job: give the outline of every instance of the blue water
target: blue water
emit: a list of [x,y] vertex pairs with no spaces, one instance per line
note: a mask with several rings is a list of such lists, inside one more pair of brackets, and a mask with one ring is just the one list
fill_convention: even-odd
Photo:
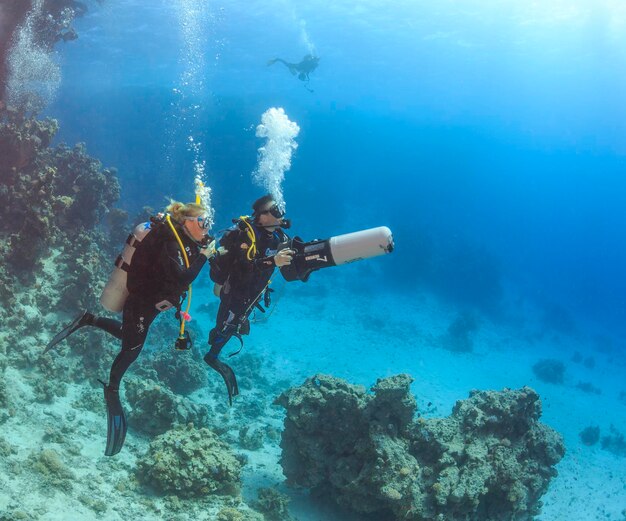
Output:
[[[133,213],[146,205],[161,209],[168,198],[193,199],[194,164],[206,160],[206,178],[213,191],[217,234],[234,217],[250,211],[250,203],[263,193],[251,180],[261,142],[253,132],[267,108],[280,107],[302,128],[283,188],[294,233],[309,240],[381,225],[392,228],[397,250],[390,256],[315,274],[309,284],[333,305],[334,284],[352,293],[369,316],[377,316],[376,301],[384,293],[387,304],[379,327],[424,327],[404,318],[407,302],[419,307],[425,293],[460,311],[473,310],[494,323],[514,327],[513,346],[529,320],[541,323],[552,339],[560,335],[554,355],[567,360],[573,355],[572,338],[611,348],[610,364],[623,367],[626,314],[626,179],[626,5],[611,0],[544,1],[439,0],[298,2],[283,0],[221,2],[142,0],[127,2],[108,0],[76,23],[79,40],[58,47],[64,80],[47,113],[61,120],[60,141],[86,141],[89,153],[108,166],[117,166],[123,191],[119,206]],[[321,60],[306,86],[279,64],[268,67],[266,61],[277,56],[296,63],[313,48]],[[259,328],[256,342],[286,331],[289,314]],[[524,385],[524,381],[499,375],[485,385]],[[594,419],[585,416],[565,441],[576,441],[576,431]],[[309,298],[302,288],[286,289],[292,299]],[[558,424],[555,407],[546,414]],[[623,418],[623,405],[610,416]],[[189,149],[189,136],[201,146]],[[458,387],[476,384],[468,377]]]
[[[558,305],[573,316],[618,337],[624,333],[626,279],[622,272],[626,257],[622,211],[626,202],[626,189],[622,176],[626,147],[624,89],[624,7],[608,2],[552,2],[528,7],[525,2],[398,2],[392,7],[372,2],[312,2],[303,7],[290,2],[106,2],[77,23],[80,39],[60,49],[64,78],[56,101],[47,111],[62,121],[61,140],[86,142],[91,153],[119,170],[123,188],[121,207],[162,206],[164,196],[189,197],[194,156],[187,149],[185,137],[191,134],[202,143],[220,228],[246,209],[260,190],[249,181],[260,143],[253,131],[267,107],[280,106],[300,125],[299,147],[284,186],[289,213],[302,237],[325,236],[385,223],[393,229],[399,253],[386,260],[386,283],[412,292],[423,283],[473,304],[493,304],[466,276],[461,265],[464,251],[476,251],[492,284],[514,285],[516,293],[543,306]],[[310,92],[281,65],[265,66],[269,58],[279,56],[296,63],[308,50],[304,34],[321,58],[319,68],[311,74]],[[193,71],[198,84],[180,85],[190,57],[202,56],[204,69]],[[419,270],[430,254],[450,264],[439,268],[435,282]],[[183,21],[196,25],[185,31]]]

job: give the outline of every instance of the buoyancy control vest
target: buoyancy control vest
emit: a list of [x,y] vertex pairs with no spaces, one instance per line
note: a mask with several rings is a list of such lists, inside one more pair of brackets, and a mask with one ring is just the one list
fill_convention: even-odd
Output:
[[159,261],[166,242],[176,239],[164,218],[158,217],[152,217],[149,222],[139,224],[128,237],[124,249],[115,262],[115,267],[106,286],[103,291],[100,302],[109,311],[118,312],[122,310],[129,293],[139,294],[148,301],[170,300],[171,304],[176,305],[180,297],[185,291],[187,287],[170,280],[164,275],[162,266]]
[[232,275],[231,284],[240,289],[249,288],[251,292],[255,292],[258,285],[263,286],[270,277],[273,270],[262,270],[255,266],[255,260],[275,254],[277,246],[282,242],[288,239],[287,235],[279,228],[271,234],[265,233],[265,230],[257,228],[246,216],[235,220],[235,225],[227,230],[220,239],[219,244],[228,253],[218,255],[210,265],[210,279],[218,285],[223,285]]

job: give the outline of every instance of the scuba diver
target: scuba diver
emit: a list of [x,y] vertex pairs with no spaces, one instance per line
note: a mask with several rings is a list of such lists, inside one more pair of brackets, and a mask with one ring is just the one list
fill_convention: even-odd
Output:
[[307,53],[307,55],[298,63],[290,63],[280,58],[276,58],[268,61],[267,65],[270,66],[277,62],[281,62],[288,68],[292,75],[297,76],[299,80],[305,82],[305,86],[310,92],[314,92],[308,87],[308,82],[310,81],[309,74],[313,72],[318,66],[320,58]]
[[57,344],[82,327],[91,326],[101,329],[121,340],[121,350],[112,364],[108,384],[103,382],[108,424],[105,455],[110,456],[117,454],[123,446],[127,428],[126,420],[119,396],[119,389],[122,378],[129,367],[138,357],[144,345],[150,326],[159,313],[175,307],[181,320],[181,334],[176,343],[177,349],[187,349],[191,346],[189,336],[184,334],[184,321],[190,319],[186,313],[181,311],[181,304],[191,283],[198,275],[207,260],[213,261],[215,254],[215,242],[207,233],[212,222],[206,209],[200,202],[185,204],[172,200],[164,213],[152,218],[150,222],[139,225],[129,237],[124,250],[115,263],[116,267],[102,295],[101,302],[109,310],[122,312],[122,321],[97,316],[85,311],[52,339],[45,349],[44,354],[54,348]]
[[235,375],[231,367],[219,360],[220,352],[232,336],[238,338],[243,348],[242,335],[248,335],[250,328],[248,317],[256,309],[266,312],[260,303],[262,299],[266,308],[271,305],[269,284],[275,267],[282,267],[291,265],[293,250],[280,246],[290,239],[281,228],[289,228],[290,224],[272,196],[268,194],[255,201],[252,206],[253,211],[252,218],[245,216],[233,220],[234,226],[226,232],[220,240],[220,255],[211,264],[210,277],[215,284],[214,293],[221,298],[215,325],[209,335],[210,350],[204,357],[205,362],[222,376],[226,384],[229,400],[232,405],[232,398],[239,393]]

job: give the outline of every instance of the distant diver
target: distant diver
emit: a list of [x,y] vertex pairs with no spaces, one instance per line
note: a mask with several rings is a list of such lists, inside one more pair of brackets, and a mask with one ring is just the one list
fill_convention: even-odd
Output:
[[298,79],[305,82],[305,86],[309,91],[314,92],[308,87],[308,83],[310,80],[309,75],[317,68],[320,58],[311,54],[307,54],[299,63],[290,63],[280,58],[276,58],[269,60],[267,65],[270,66],[277,62],[281,62],[288,68],[292,75],[297,76]]
[[175,347],[180,350],[191,349],[191,341],[184,329],[184,322],[190,318],[186,311],[181,311],[181,306],[189,287],[207,261],[212,262],[216,256],[215,243],[207,233],[211,222],[207,210],[200,202],[186,204],[172,201],[163,214],[152,217],[151,221],[137,226],[127,240],[124,250],[115,263],[116,267],[102,294],[101,302],[109,311],[122,311],[122,321],[101,317],[85,311],[51,340],[45,349],[45,354],[67,337],[84,326],[92,326],[101,329],[122,341],[121,350],[112,364],[108,384],[102,382],[107,410],[107,440],[105,455],[112,456],[120,451],[125,440],[127,425],[119,394],[120,383],[128,368],[138,357],[147,338],[149,327],[160,312],[175,308],[180,322],[180,331]]

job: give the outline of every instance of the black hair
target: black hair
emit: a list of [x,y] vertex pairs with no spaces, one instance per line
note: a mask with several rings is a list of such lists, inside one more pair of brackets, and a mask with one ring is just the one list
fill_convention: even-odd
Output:
[[274,196],[270,194],[266,194],[255,201],[252,206],[253,212],[253,216],[258,217],[260,210],[270,202],[275,200]]

